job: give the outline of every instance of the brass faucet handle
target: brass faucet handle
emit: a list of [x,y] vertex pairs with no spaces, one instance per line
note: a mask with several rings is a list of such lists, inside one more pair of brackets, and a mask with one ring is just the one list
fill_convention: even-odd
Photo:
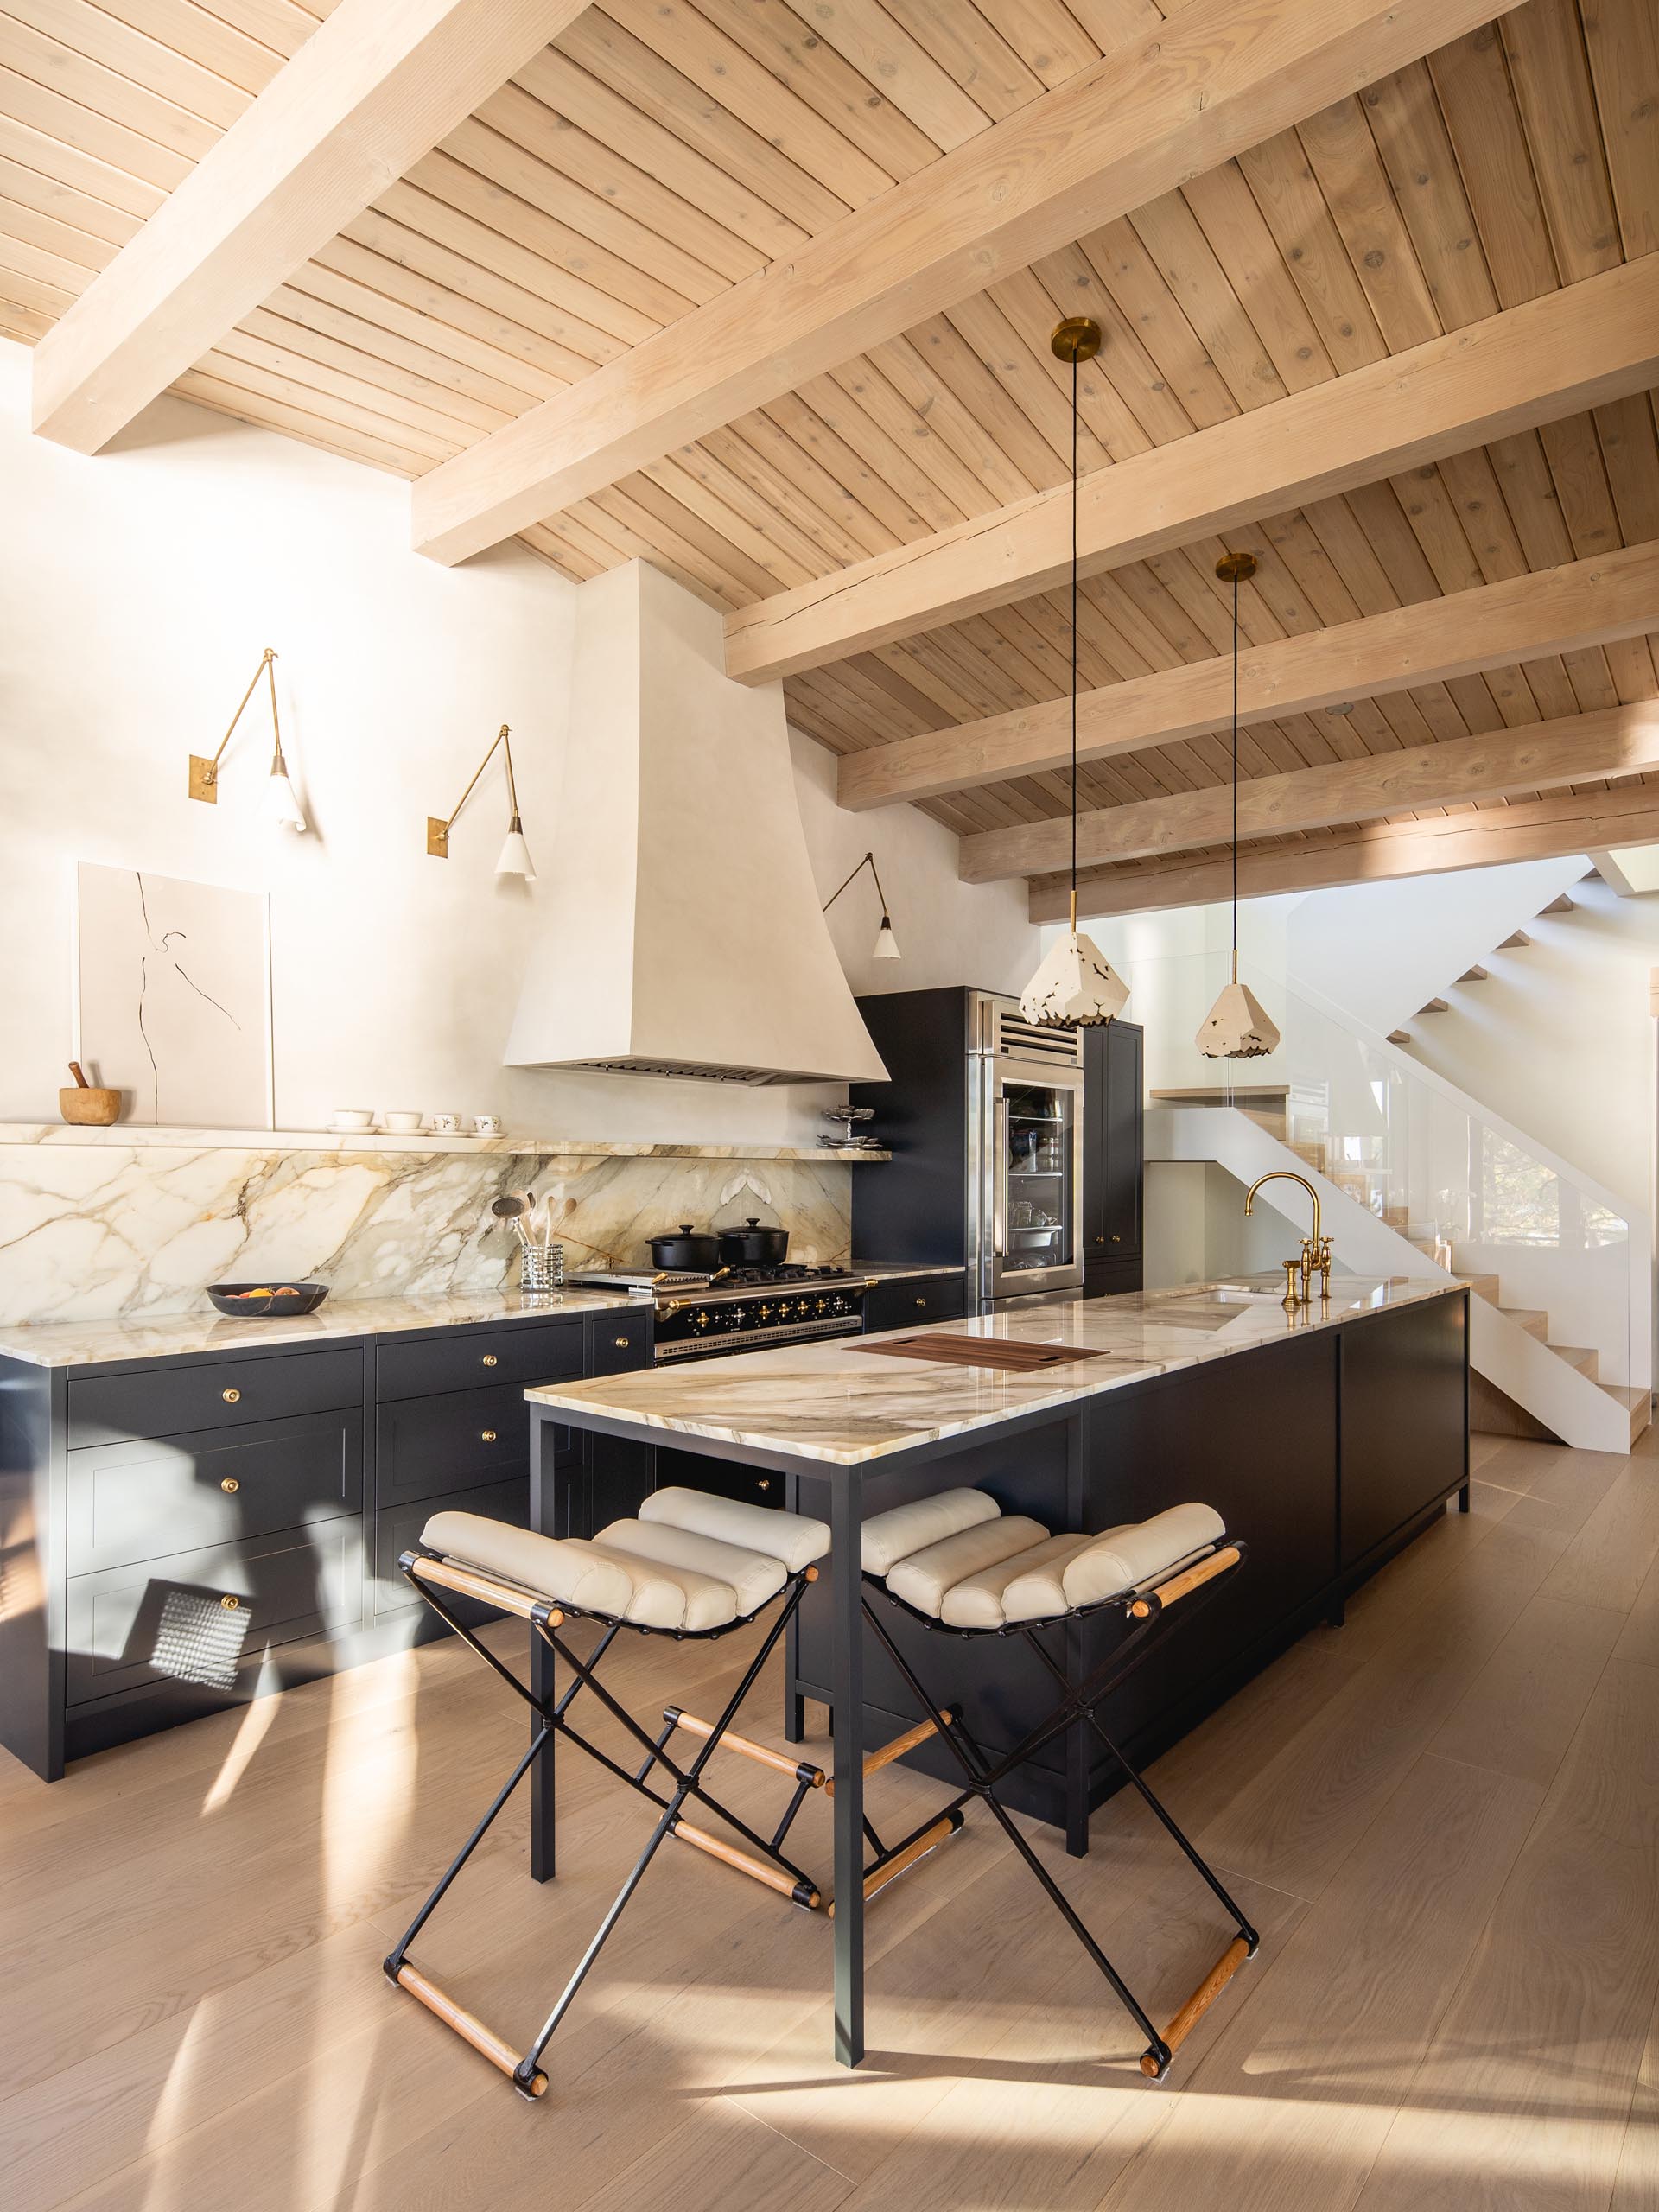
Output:
[[1300,1258],[1290,1258],[1281,1262],[1286,1273],[1286,1287],[1283,1303],[1287,1309],[1293,1310],[1308,1301],[1302,1262]]

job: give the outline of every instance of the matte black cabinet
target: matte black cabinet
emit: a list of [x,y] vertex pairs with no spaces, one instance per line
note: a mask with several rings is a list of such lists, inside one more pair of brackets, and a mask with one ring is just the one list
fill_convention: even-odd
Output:
[[869,1334],[961,1318],[966,1313],[966,1272],[959,1268],[953,1273],[928,1277],[907,1277],[880,1282],[865,1294],[864,1330]]
[[1140,1027],[1117,1020],[1084,1032],[1084,1118],[1083,1186],[1083,1255],[1086,1294],[1099,1295],[1141,1289],[1143,1267],[1143,1206],[1144,1032]]
[[[51,1370],[0,1357],[0,1560],[12,1604],[0,1606],[0,1742],[48,1780],[61,1775],[65,1760],[391,1651],[443,1630],[397,1572],[397,1560],[435,1511],[453,1506],[526,1525],[530,1516],[531,1433],[524,1386],[650,1364],[652,1316],[648,1308],[510,1317],[499,1322],[294,1346],[281,1344]],[[542,1472],[582,1497],[633,1449],[550,1422],[541,1428]]]

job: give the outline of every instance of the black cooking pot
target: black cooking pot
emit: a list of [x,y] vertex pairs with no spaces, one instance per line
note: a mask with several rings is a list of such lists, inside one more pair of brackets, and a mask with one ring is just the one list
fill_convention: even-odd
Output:
[[720,1230],[718,1237],[721,1264],[733,1268],[775,1267],[785,1261],[790,1233],[783,1227],[765,1227],[752,1217],[743,1227]]
[[694,1232],[691,1224],[680,1224],[677,1234],[658,1236],[647,1241],[654,1268],[666,1272],[711,1272],[721,1263],[721,1239],[713,1232]]

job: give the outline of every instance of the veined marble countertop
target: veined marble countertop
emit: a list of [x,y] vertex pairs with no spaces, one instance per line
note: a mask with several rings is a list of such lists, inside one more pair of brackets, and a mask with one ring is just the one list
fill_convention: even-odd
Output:
[[[1027,1313],[989,1315],[861,1340],[841,1338],[527,1390],[529,1401],[580,1418],[583,1414],[656,1431],[677,1432],[836,1465],[852,1465],[1033,1413],[1065,1407],[1104,1391],[1464,1289],[1455,1280],[1351,1278],[1334,1281],[1329,1302],[1287,1311],[1266,1277],[1245,1279],[1048,1305]],[[1076,1344],[1104,1356],[1033,1372],[1017,1373],[885,1356],[875,1349],[920,1333]]]
[[59,1367],[282,1344],[301,1346],[341,1338],[509,1320],[550,1319],[596,1311],[629,1308],[643,1302],[624,1295],[575,1287],[528,1299],[518,1291],[325,1300],[313,1313],[297,1317],[234,1319],[221,1316],[208,1304],[199,1312],[97,1320],[11,1325],[0,1328],[0,1353],[37,1366]]
[[965,1263],[904,1263],[849,1260],[845,1263],[852,1272],[883,1281],[917,1279],[941,1276],[961,1276],[966,1273]]
[[410,1133],[240,1128],[198,1128],[120,1122],[106,1126],[78,1126],[57,1123],[0,1123],[0,1146],[96,1147],[197,1151],[295,1152],[344,1156],[370,1154],[493,1154],[545,1159],[664,1158],[730,1159],[736,1160],[856,1163],[888,1160],[891,1153],[873,1147],[590,1140],[504,1134],[490,1136]]

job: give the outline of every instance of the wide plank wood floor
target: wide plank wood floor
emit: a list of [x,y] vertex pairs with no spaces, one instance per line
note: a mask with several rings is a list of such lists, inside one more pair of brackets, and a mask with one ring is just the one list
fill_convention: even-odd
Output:
[[[1215,2204],[1262,2212],[1656,2212],[1659,2188],[1659,1447],[1651,1433],[1629,1459],[1479,1437],[1472,1515],[1448,1515],[1354,1601],[1346,1627],[1313,1633],[1160,1763],[1157,1781],[1262,1929],[1263,1948],[1193,2036],[1170,2084],[1143,2082],[1131,2028],[999,1835],[983,1818],[871,1909],[870,2060],[854,2075],[830,2063],[829,1930],[695,1853],[665,1849],[551,2051],[552,2094],[535,2108],[380,1976],[383,1955],[523,1739],[520,1719],[470,1654],[445,1643],[83,1762],[51,1790],[0,1755],[0,2199],[10,2212],[182,2212],[211,2202],[246,2212],[407,2212],[407,2207],[753,2212],[1162,2212]],[[526,2038],[642,1840],[639,1803],[569,1756],[562,1764],[561,1879],[539,1890],[524,1874],[524,1811],[512,1807],[419,1946],[423,1966],[511,2037]],[[1140,1808],[1120,1797],[1096,1815],[1090,1860],[1050,1863],[1154,2012],[1173,2008],[1222,1944],[1214,1906]],[[618,1653],[635,1705],[714,1699],[743,1660],[738,1640],[671,1653],[644,1641]],[[874,1817],[897,1829],[937,1789],[897,1768],[874,1791]],[[734,1759],[722,1777],[734,1802],[764,1819],[771,1778]],[[827,1808],[815,1798],[798,1833],[808,1864],[828,1866]],[[771,1734],[764,1691],[746,1725]]]

